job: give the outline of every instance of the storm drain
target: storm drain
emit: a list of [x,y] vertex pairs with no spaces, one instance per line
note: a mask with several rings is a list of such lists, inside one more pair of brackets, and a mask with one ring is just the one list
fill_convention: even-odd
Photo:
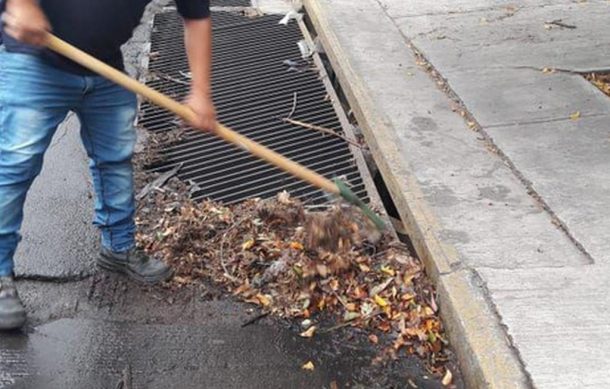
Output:
[[[214,40],[213,79],[213,93],[219,120],[236,131],[308,167],[330,179],[339,178],[346,180],[359,197],[368,202],[367,191],[348,145],[343,139],[282,121],[287,116],[299,121],[341,132],[342,126],[323,82],[311,64],[304,64],[297,42],[304,38],[297,23],[293,21],[287,26],[278,24],[280,16],[266,16],[253,18],[230,12],[213,12]],[[321,191],[253,157],[248,153],[217,138],[188,128],[182,140],[163,149],[164,163],[150,169],[161,173],[180,165],[179,178],[196,184],[193,199],[211,199],[229,204],[255,197],[267,198],[285,190],[309,204],[323,204],[329,200]],[[155,77],[148,85],[177,99],[183,99],[188,92],[189,76],[188,62],[184,51],[182,22],[174,10],[156,15],[152,36],[149,70]],[[141,111],[140,125],[152,132],[168,131],[176,128],[174,116],[145,102]]]

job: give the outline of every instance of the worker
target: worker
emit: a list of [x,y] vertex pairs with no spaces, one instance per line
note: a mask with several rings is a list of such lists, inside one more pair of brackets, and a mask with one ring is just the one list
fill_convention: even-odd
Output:
[[[18,295],[13,278],[14,256],[19,240],[26,195],[32,183],[41,170],[44,155],[58,126],[72,110],[80,120],[80,135],[89,159],[95,194],[95,209],[94,224],[101,230],[101,251],[96,262],[100,268],[125,274],[135,280],[152,284],[168,280],[172,274],[171,268],[164,263],[148,256],[135,246],[135,208],[132,160],[136,138],[134,124],[137,108],[136,96],[125,89],[44,48],[48,31],[114,67],[123,70],[123,61],[120,48],[131,36],[150,0],[0,0],[2,18],[0,48],[0,330],[22,327],[26,319],[25,309]],[[186,50],[192,75],[192,83],[187,103],[197,115],[196,122],[190,123],[193,127],[213,131],[216,125],[215,109],[211,97],[211,28],[209,0],[176,0],[177,9],[184,20]]]

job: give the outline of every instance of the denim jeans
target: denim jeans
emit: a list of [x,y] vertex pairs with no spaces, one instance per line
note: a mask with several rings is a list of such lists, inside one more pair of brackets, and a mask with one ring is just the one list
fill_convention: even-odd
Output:
[[95,209],[94,224],[101,229],[102,245],[116,252],[126,251],[133,247],[135,230],[132,157],[136,139],[134,124],[137,102],[134,94],[100,77],[75,75],[53,68],[35,56],[6,52],[0,45],[0,276],[12,274],[14,254],[20,239],[19,231],[23,220],[23,208],[27,193],[33,181],[41,171],[44,155],[58,126],[70,111],[75,112],[81,123],[80,135],[89,159],[95,192]]

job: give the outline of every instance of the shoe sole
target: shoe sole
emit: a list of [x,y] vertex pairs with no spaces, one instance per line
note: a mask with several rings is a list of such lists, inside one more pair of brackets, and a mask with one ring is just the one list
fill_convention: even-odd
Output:
[[25,311],[23,314],[9,315],[5,317],[0,316],[0,330],[2,331],[13,330],[21,328],[25,324],[26,318]]
[[138,282],[146,284],[151,285],[159,283],[164,282],[172,278],[173,274],[173,270],[170,268],[165,272],[154,276],[146,277],[136,273],[132,271],[128,268],[124,266],[115,264],[116,262],[106,259],[103,254],[98,257],[97,264],[102,269],[126,275],[130,278]]

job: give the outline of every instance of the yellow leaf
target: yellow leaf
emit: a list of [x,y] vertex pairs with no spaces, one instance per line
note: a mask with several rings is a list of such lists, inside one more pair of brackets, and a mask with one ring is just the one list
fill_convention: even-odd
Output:
[[370,267],[366,266],[368,265],[363,264],[359,264],[359,266],[360,270],[364,273],[368,273],[370,271]]
[[376,304],[383,308],[388,306],[389,305],[387,301],[378,295],[375,295],[374,298],[374,302],[375,300]]
[[247,250],[251,249],[254,245],[255,243],[254,239],[249,239],[243,243],[242,246],[242,250]]
[[445,386],[449,386],[452,382],[453,376],[450,370],[448,368],[442,380],[442,384]]
[[382,272],[388,275],[393,277],[395,274],[395,272],[393,268],[389,266],[382,266],[381,269]]
[[270,305],[271,304],[271,300],[268,296],[259,293],[255,296],[256,298],[260,303],[262,305],[266,307]]
[[570,119],[573,120],[578,120],[581,116],[581,115],[580,111],[577,111],[575,112],[570,115]]
[[304,370],[313,371],[315,367],[314,366],[313,362],[309,361],[303,365],[302,368]]
[[308,338],[312,338],[314,335],[316,331],[316,326],[311,326],[310,328],[305,331],[301,333],[300,334],[301,337]]
[[299,242],[294,241],[290,243],[290,248],[295,249],[293,250],[298,250],[300,251],[304,249],[304,246]]

